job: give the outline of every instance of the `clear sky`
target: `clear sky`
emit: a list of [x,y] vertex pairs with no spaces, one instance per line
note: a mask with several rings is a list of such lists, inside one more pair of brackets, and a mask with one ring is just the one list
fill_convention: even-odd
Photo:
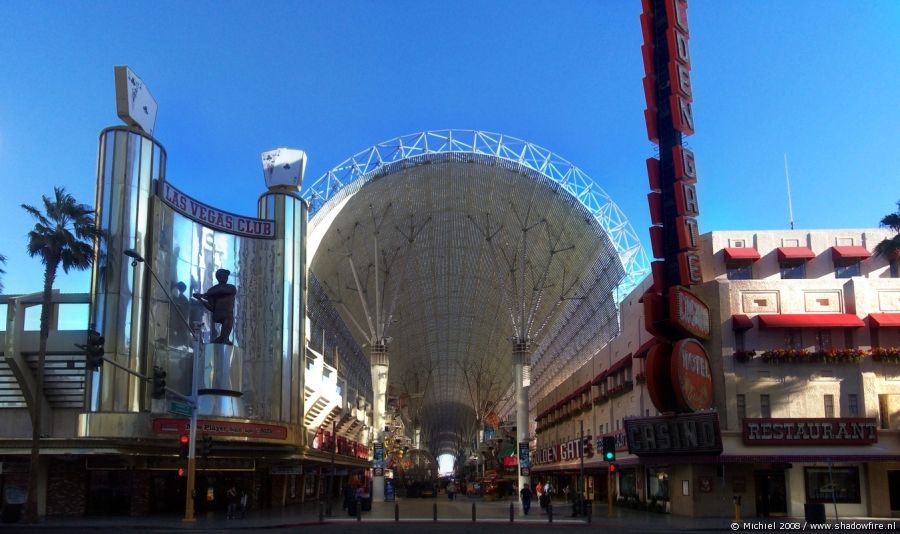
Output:
[[[308,152],[307,184],[358,150],[398,135],[431,129],[462,128],[501,132],[542,145],[582,168],[614,198],[646,245],[649,221],[644,159],[654,154],[643,124],[640,0],[538,1],[178,2],[41,2],[6,0],[0,4],[0,251],[7,257],[6,293],[35,292],[41,289],[41,265],[25,254],[26,233],[33,224],[18,204],[36,203],[56,185],[63,185],[81,201],[93,204],[99,130],[119,122],[115,113],[113,65],[129,64],[148,85],[159,104],[156,134],[169,152],[169,180],[192,196],[223,209],[253,215],[263,185],[259,152],[279,146],[302,148]],[[900,197],[900,3],[896,1],[763,0],[752,2],[689,0],[696,135],[688,139],[699,163],[700,230],[787,228],[789,222],[782,154],[788,153],[797,228],[874,227]],[[66,291],[87,291],[89,275],[63,277],[56,286]]]

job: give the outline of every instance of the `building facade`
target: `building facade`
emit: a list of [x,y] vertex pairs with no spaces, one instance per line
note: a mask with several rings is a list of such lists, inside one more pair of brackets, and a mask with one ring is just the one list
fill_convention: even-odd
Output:
[[721,444],[721,454],[675,453],[648,456],[628,454],[645,435],[625,435],[624,419],[658,416],[645,387],[644,359],[653,342],[644,327],[643,308],[639,301],[649,282],[635,290],[620,306],[621,333],[552,395],[538,402],[536,472],[574,488],[581,465],[580,428],[585,428],[584,463],[588,498],[605,499],[608,468],[598,452],[602,435],[616,436],[618,448],[613,491],[623,505],[692,516],[732,515],[738,497],[745,516],[803,515],[805,503],[825,503],[828,516],[888,516],[900,507],[900,451],[897,398],[900,370],[900,286],[897,259],[872,257],[870,250],[890,233],[885,230],[851,230],[711,232],[702,236],[704,283],[694,290],[711,308],[711,338],[703,343],[710,357]]

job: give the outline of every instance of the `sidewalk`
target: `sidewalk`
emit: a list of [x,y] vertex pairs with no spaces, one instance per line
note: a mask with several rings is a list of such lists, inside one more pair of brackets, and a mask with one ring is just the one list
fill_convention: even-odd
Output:
[[[263,510],[249,510],[246,519],[226,519],[224,511],[199,515],[194,523],[185,523],[180,516],[50,518],[36,524],[0,524],[2,532],[57,530],[229,530],[254,530],[323,525],[344,525],[347,529],[374,523],[383,525],[394,522],[397,509],[401,523],[433,523],[436,504],[438,522],[444,524],[463,524],[472,522],[472,505],[475,504],[476,522],[482,524],[509,524],[509,507],[513,503],[514,523],[532,526],[549,523],[549,515],[541,513],[540,507],[533,507],[529,516],[522,515],[519,502],[509,500],[486,502],[478,498],[459,496],[453,502],[443,496],[433,499],[399,499],[395,502],[373,503],[371,512],[364,512],[361,519],[349,516],[339,500],[333,503],[333,516],[320,523],[318,503],[311,503],[287,508]],[[566,527],[623,530],[646,532],[696,531],[727,531],[777,530],[777,528],[742,528],[748,523],[778,524],[782,522],[803,524],[804,518],[742,518],[737,530],[732,527],[733,518],[691,518],[619,508],[614,509],[613,517],[608,518],[605,503],[594,503],[591,526],[584,517],[571,517],[572,506],[561,500],[554,502],[553,524]],[[865,523],[900,523],[887,518],[840,518],[842,522]]]

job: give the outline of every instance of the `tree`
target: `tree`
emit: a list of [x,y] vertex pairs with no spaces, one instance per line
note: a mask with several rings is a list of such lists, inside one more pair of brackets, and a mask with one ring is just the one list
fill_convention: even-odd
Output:
[[[6,258],[4,255],[0,254],[0,264],[4,264],[4,266],[6,262]],[[4,289],[3,283],[2,282],[2,278],[0,278],[0,293],[2,293]],[[0,268],[0,275],[4,275],[6,271],[2,268]]]
[[889,261],[897,258],[900,253],[900,201],[897,201],[897,210],[893,213],[887,215],[881,219],[880,223],[881,227],[889,228],[897,234],[892,237],[884,239],[875,246],[874,255],[887,258]]
[[96,227],[93,208],[79,203],[61,187],[55,187],[53,199],[42,196],[44,212],[26,203],[21,205],[36,221],[34,227],[28,234],[27,252],[32,257],[39,257],[45,268],[40,321],[39,349],[35,392],[32,401],[33,437],[31,455],[31,464],[26,518],[33,521],[37,518],[37,489],[39,452],[42,417],[41,401],[43,397],[45,361],[50,324],[52,290],[60,265],[67,274],[71,269],[84,270],[92,265],[94,246],[102,236],[101,231]]

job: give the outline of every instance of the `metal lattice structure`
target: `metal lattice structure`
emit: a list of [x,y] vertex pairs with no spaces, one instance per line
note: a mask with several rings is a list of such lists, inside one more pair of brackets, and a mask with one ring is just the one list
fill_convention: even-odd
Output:
[[619,331],[617,303],[648,272],[646,256],[625,217],[603,190],[572,164],[535,145],[498,134],[455,130],[416,134],[381,143],[353,156],[311,185],[305,195],[312,205],[309,246],[310,268],[358,344],[390,362],[389,389],[410,398],[411,417],[421,422],[422,438],[434,454],[458,451],[490,412],[505,413],[512,381],[512,339],[525,340],[531,348],[531,398],[540,399]]
[[625,215],[607,193],[587,174],[572,163],[544,148],[524,140],[503,134],[476,130],[446,129],[409,134],[379,143],[355,154],[328,171],[309,186],[303,195],[311,204],[311,218],[326,203],[352,184],[360,185],[359,178],[376,173],[384,166],[399,161],[429,154],[462,153],[489,155],[517,163],[538,172],[557,183],[581,203],[595,218],[614,243],[626,275],[617,289],[616,301],[620,302],[650,272],[648,259],[634,230]]

